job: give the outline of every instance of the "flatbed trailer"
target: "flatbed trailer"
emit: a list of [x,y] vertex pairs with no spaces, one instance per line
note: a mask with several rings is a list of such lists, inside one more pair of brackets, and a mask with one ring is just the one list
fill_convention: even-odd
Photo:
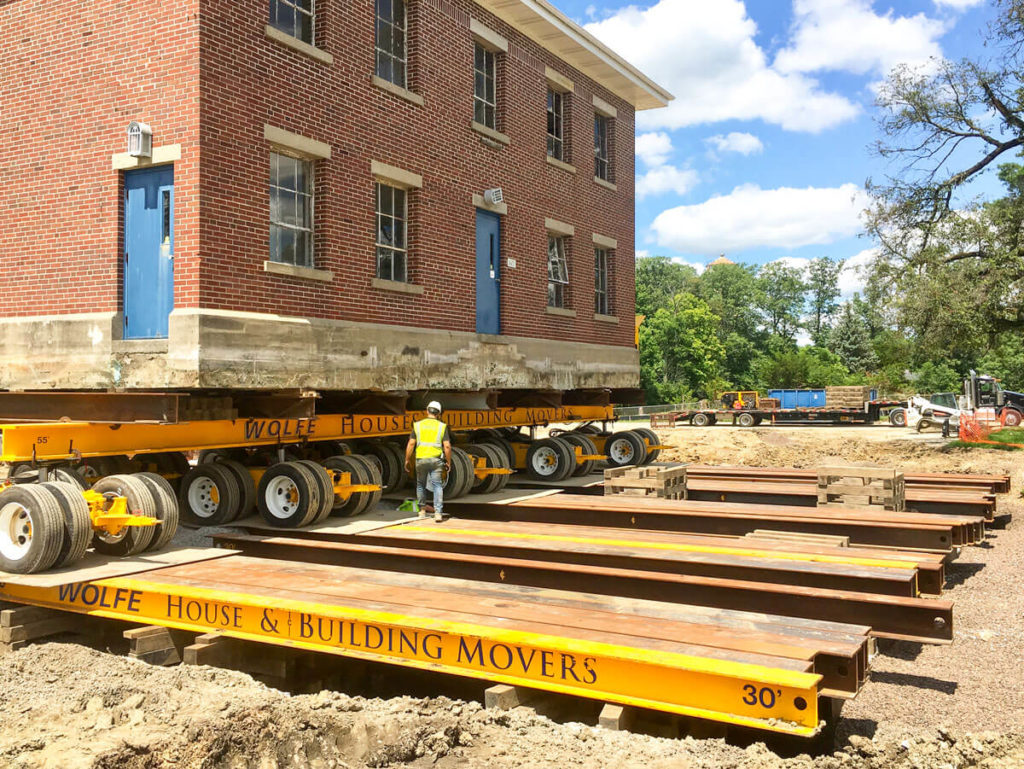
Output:
[[887,414],[888,410],[905,405],[902,401],[876,400],[866,402],[863,408],[806,407],[788,408],[751,408],[735,409],[713,408],[684,410],[651,415],[651,427],[665,427],[687,422],[695,426],[706,426],[724,422],[737,426],[750,427],[762,424],[799,423],[865,424],[877,422]]

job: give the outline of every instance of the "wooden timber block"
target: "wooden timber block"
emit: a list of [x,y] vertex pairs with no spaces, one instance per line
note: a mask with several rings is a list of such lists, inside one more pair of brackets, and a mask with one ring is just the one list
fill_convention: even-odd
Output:
[[179,664],[182,660],[183,650],[190,635],[186,632],[159,626],[146,626],[124,630],[123,635],[130,643],[129,656],[157,666],[166,666]]
[[0,645],[4,646],[6,651],[13,651],[31,641],[62,633],[72,632],[81,626],[80,618],[67,612],[31,606],[17,606],[0,610]]
[[633,708],[612,703],[605,703],[599,715],[598,723],[599,727],[613,731],[621,731],[630,729],[635,720],[636,712]]
[[903,473],[893,468],[853,467],[822,467],[817,469],[817,500],[819,506],[834,505],[880,508],[892,511],[905,511],[905,479]]
[[484,693],[485,708],[490,709],[507,710],[526,705],[536,700],[538,696],[538,692],[532,689],[502,684],[496,684],[486,689]]
[[648,467],[625,466],[617,468],[605,469],[604,491],[605,495],[619,495],[650,496],[669,499],[686,499],[687,467]]
[[202,665],[238,670],[254,676],[281,681],[288,679],[292,666],[292,657],[288,650],[272,647],[259,643],[230,638],[219,633],[207,633],[196,637],[194,643],[183,647],[181,656],[183,664]]

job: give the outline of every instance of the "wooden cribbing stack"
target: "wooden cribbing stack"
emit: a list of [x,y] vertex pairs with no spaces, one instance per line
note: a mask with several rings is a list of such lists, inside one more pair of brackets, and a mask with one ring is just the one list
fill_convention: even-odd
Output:
[[822,467],[817,470],[817,494],[818,506],[829,506],[840,505],[854,507],[865,507],[900,512],[905,511],[905,482],[903,473],[893,468],[851,467]]
[[646,467],[624,466],[622,467],[605,469],[604,491],[605,495],[623,495],[653,497],[668,499],[686,499],[686,467]]

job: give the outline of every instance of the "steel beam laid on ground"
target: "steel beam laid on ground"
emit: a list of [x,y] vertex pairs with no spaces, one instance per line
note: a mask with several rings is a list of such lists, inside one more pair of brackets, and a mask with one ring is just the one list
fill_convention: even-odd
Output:
[[953,526],[947,526],[834,519],[791,514],[787,511],[777,514],[762,511],[772,506],[760,506],[758,511],[750,511],[744,506],[728,506],[703,502],[671,501],[671,507],[651,504],[652,500],[618,500],[613,497],[590,498],[566,494],[558,494],[504,504],[484,504],[455,500],[446,504],[445,511],[458,518],[568,524],[733,536],[744,535],[757,529],[769,529],[849,536],[852,544],[946,553],[954,548]]
[[952,602],[930,599],[899,597],[725,579],[530,560],[340,542],[322,542],[286,537],[264,537],[226,534],[213,537],[215,542],[257,557],[384,570],[561,589],[747,611],[763,611],[774,614],[871,626],[875,636],[932,643],[949,643],[952,639]]
[[[991,494],[1009,493],[1011,486],[1010,475],[965,474],[957,473],[905,473],[905,481],[907,485],[925,488],[971,489],[980,488]],[[777,479],[786,480],[808,480],[816,477],[816,470],[803,468],[698,465],[690,464],[687,468],[688,477],[746,477],[767,480]]]
[[34,605],[198,632],[216,632],[232,637],[539,689],[809,738],[819,731],[818,697],[822,678],[809,661],[756,653],[729,652],[652,637],[568,626],[554,612],[548,621],[516,619],[475,611],[472,601],[462,599],[459,610],[437,609],[425,604],[414,607],[388,599],[402,591],[360,587],[361,599],[348,596],[360,571],[237,556],[219,561],[170,567],[135,577],[123,577],[45,588],[11,584],[0,585],[0,598]]
[[[728,546],[674,542],[666,535],[666,541],[654,542],[630,537],[629,531],[610,532],[596,528],[585,528],[570,535],[541,532],[538,524],[519,524],[519,531],[494,531],[467,521],[450,520],[443,528],[430,523],[393,526],[353,535],[341,535],[315,531],[288,532],[288,536],[317,541],[342,541],[544,561],[715,577],[913,597],[919,594],[917,566],[905,561],[888,561],[880,553],[871,558],[838,555],[814,557],[792,552],[761,550],[738,543]],[[246,527],[247,532],[267,536],[281,535],[282,531],[259,527]]]
[[52,422],[89,420],[98,423],[152,422],[157,423],[173,423],[178,421],[182,400],[187,399],[188,395],[165,393],[49,392],[0,392],[0,424],[5,420],[19,421],[23,420]]

